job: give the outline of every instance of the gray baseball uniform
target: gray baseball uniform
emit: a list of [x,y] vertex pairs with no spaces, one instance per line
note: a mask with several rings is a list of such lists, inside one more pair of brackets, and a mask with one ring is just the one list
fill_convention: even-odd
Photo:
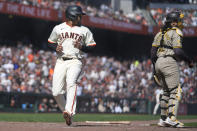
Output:
[[178,93],[181,89],[179,85],[179,77],[180,79],[179,69],[178,65],[174,56],[175,53],[173,49],[176,48],[182,48],[182,45],[181,40],[183,35],[181,30],[179,28],[175,27],[173,27],[166,31],[163,35],[163,45],[161,45],[162,36],[162,32],[157,33],[157,34],[154,39],[152,46],[158,47],[157,54],[158,59],[157,60],[155,64],[155,66],[156,74],[163,88],[164,92],[161,99],[161,115],[167,115],[167,113],[170,114],[175,115],[178,107],[176,103],[179,99],[177,99],[179,94]]

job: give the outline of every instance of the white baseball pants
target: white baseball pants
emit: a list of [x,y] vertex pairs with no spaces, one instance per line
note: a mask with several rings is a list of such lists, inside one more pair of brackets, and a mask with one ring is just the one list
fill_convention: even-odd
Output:
[[160,101],[160,94],[157,94],[156,97],[156,104],[154,108],[153,114],[156,115],[157,113],[158,107],[159,109]]
[[[60,58],[58,58],[55,66],[54,71],[52,85],[52,93],[58,105],[62,112],[65,111],[72,115],[76,114],[75,113],[76,107],[76,100],[77,84],[77,80],[80,74],[82,67],[82,62],[79,60],[78,59],[68,60],[65,61]],[[64,95],[67,91],[66,100],[64,96]]]

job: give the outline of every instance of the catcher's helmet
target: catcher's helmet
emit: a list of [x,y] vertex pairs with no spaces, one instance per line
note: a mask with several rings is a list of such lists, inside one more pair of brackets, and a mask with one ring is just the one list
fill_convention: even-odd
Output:
[[173,11],[175,12],[172,12],[168,14],[167,13],[166,20],[167,23],[176,22],[182,22],[182,20],[184,16],[181,12],[177,11]]
[[173,12],[167,14],[165,24],[166,26],[170,26],[170,23],[175,22],[177,22],[178,23],[177,28],[178,26],[181,30],[183,27],[183,22],[184,14],[180,13],[182,12],[177,11],[173,11]]
[[66,19],[73,21],[75,21],[77,17],[77,16],[81,15],[85,15],[85,13],[83,12],[81,7],[76,5],[70,5],[72,6],[68,6],[65,12]]

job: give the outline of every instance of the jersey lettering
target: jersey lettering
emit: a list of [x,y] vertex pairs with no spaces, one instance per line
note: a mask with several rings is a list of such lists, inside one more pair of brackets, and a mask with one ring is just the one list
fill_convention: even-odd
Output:
[[65,33],[65,38],[69,38],[68,32]]
[[60,38],[60,40],[69,38],[79,41],[81,41],[82,38],[83,37],[79,35],[79,34],[71,32],[70,33],[68,32],[64,32],[66,33],[61,33]]
[[70,38],[74,39],[74,37],[75,33],[70,32]]

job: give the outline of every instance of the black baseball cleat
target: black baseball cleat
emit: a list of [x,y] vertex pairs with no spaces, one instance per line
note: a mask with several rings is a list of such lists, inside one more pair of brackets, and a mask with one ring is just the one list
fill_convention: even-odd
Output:
[[70,126],[72,123],[72,116],[67,112],[63,112],[63,116],[65,120],[67,125]]

